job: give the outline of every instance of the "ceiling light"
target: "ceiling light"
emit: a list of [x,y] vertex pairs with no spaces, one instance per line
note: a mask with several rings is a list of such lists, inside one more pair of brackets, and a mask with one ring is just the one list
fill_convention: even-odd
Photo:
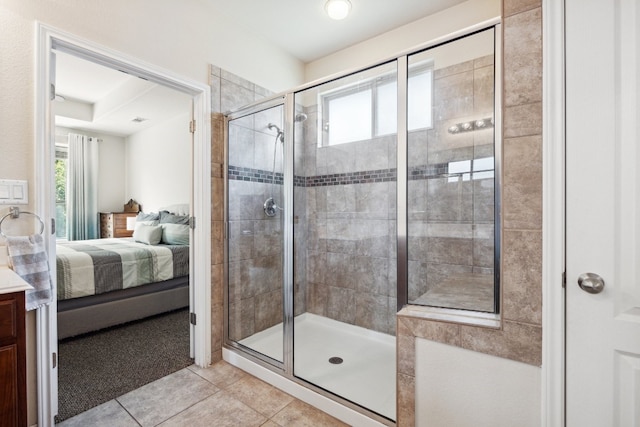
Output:
[[351,4],[349,0],[328,0],[325,5],[325,9],[330,18],[337,20],[341,20],[347,17],[351,9]]

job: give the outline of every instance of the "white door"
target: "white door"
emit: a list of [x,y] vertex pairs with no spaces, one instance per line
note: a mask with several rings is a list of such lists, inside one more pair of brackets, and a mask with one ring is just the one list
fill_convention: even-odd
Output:
[[[567,426],[640,426],[640,63],[640,0],[566,0],[566,130],[567,134],[566,241],[566,408]],[[599,293],[589,293],[577,286],[578,277],[584,273],[595,273],[604,280],[604,289]]]

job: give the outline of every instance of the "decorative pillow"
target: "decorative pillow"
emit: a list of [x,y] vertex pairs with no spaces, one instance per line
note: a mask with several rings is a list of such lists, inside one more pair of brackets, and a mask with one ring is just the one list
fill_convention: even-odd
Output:
[[139,212],[137,216],[136,217],[136,222],[138,223],[142,223],[148,225],[157,225],[159,224],[160,214],[158,213],[146,213]]
[[173,214],[178,215],[189,215],[190,211],[190,207],[188,203],[184,203],[186,204],[176,204],[163,207],[158,210],[162,211],[166,211]]
[[170,213],[166,211],[160,211],[160,224],[165,224],[169,223],[174,224],[184,224],[189,225],[189,215],[175,215]]
[[133,239],[137,242],[146,244],[151,245],[155,245],[159,244],[162,238],[163,234],[163,230],[162,226],[158,225],[148,225],[143,222],[137,222],[133,234]]
[[189,245],[189,226],[185,224],[164,223],[161,224],[162,230],[162,242],[166,244],[179,245]]

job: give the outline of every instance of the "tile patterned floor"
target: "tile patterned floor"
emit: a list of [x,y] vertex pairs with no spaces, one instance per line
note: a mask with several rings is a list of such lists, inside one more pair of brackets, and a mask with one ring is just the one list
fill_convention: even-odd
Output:
[[190,426],[242,427],[261,426],[266,427],[347,426],[342,422],[223,361],[217,363],[206,369],[199,368],[195,365],[172,374],[58,424],[62,427],[85,427],[90,426],[129,427],[152,426],[173,427]]

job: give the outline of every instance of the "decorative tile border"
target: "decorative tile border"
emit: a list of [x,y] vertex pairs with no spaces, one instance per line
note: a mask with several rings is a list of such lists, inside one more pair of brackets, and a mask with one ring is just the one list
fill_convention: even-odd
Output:
[[313,187],[339,185],[359,184],[364,183],[387,182],[396,181],[396,168],[391,169],[385,169],[366,171],[322,175],[309,177],[305,177],[305,187]]
[[257,169],[240,167],[229,165],[228,168],[228,178],[231,180],[235,180],[271,184],[276,183],[274,184],[282,185],[284,176],[282,173],[277,172],[274,174],[270,171],[261,170]]
[[[408,180],[415,180],[426,179],[434,177],[441,177],[444,175],[449,176],[449,163],[439,163],[441,164],[424,165],[409,167],[408,174]],[[453,174],[457,176],[462,174]]]
[[[388,182],[395,182],[397,178],[397,168],[390,168],[384,169],[321,175],[307,177],[296,175],[294,178],[294,186],[299,187],[314,187],[371,183]],[[276,172],[274,177],[273,172],[258,169],[238,167],[230,165],[228,168],[228,176],[230,180],[236,180],[269,184],[283,185],[284,177],[282,173]],[[462,177],[465,173],[449,173],[449,163],[442,163],[430,165],[422,165],[408,168],[408,180],[418,180],[449,177]]]

